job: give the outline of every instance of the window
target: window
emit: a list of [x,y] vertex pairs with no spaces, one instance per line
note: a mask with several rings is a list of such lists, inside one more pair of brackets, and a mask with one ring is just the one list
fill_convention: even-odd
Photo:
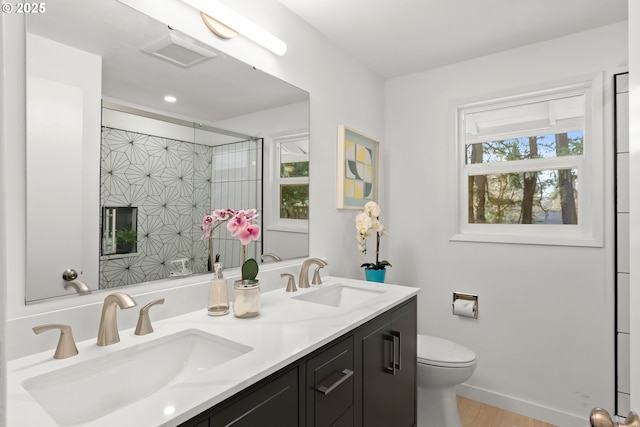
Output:
[[291,134],[274,138],[274,147],[272,159],[274,167],[272,169],[276,176],[272,184],[274,198],[270,215],[273,220],[269,222],[269,228],[275,230],[297,232],[308,232],[309,200],[309,143],[308,132],[299,134]]
[[456,240],[596,246],[601,246],[603,201],[602,188],[603,173],[602,158],[603,149],[602,130],[601,83],[596,80],[515,96],[460,106],[457,110],[458,125],[457,150],[458,184],[458,219]]
[[279,154],[280,176],[279,182],[280,204],[280,218],[285,219],[308,220],[309,198],[309,141],[306,139],[297,141],[279,143]]

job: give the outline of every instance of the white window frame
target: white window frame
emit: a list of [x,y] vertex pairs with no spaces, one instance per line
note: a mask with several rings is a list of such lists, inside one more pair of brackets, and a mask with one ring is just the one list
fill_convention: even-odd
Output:
[[[280,144],[288,142],[295,142],[309,139],[309,132],[292,132],[286,134],[271,137],[271,143],[266,153],[265,153],[269,163],[269,169],[265,168],[267,173],[265,177],[266,180],[265,185],[270,189],[263,194],[269,195],[269,200],[268,207],[265,206],[268,216],[265,220],[265,225],[267,230],[300,233],[308,233],[309,225],[308,220],[298,219],[284,219],[280,218],[280,186],[281,182],[280,173]],[[309,184],[309,177],[299,177],[297,178],[286,178],[288,184]]]
[[[456,201],[456,226],[451,241],[489,242],[527,244],[603,247],[604,195],[604,144],[603,121],[604,117],[603,94],[603,73],[586,78],[575,79],[571,82],[516,94],[462,104],[456,107],[455,163],[457,196]],[[541,159],[535,159],[536,164],[532,166],[532,160],[522,160],[503,162],[476,164],[465,164],[465,129],[464,118],[465,114],[556,98],[563,95],[585,95],[584,142],[583,155]],[[488,224],[468,223],[468,175],[563,169],[565,168],[578,169],[579,190],[578,205],[578,225],[531,224]]]

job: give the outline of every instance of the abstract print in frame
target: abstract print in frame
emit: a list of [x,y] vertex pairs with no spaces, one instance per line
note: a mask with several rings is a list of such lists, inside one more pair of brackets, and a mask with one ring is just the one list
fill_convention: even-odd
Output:
[[338,165],[337,188],[337,208],[344,209],[361,209],[369,201],[378,201],[379,171],[379,142],[341,124],[338,128]]

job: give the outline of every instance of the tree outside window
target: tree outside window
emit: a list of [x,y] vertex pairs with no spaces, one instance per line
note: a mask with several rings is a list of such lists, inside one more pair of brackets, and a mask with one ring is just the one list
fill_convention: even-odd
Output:
[[[469,186],[468,219],[470,223],[503,224],[578,224],[578,170],[566,168],[554,170],[536,170],[495,174],[485,174],[469,175]],[[467,164],[476,164],[486,162],[534,159],[582,155],[583,145],[583,130],[577,131],[509,139],[466,145],[466,160]]]
[[602,246],[603,190],[604,169],[602,164],[604,140],[603,135],[602,76],[598,75],[592,79],[551,88],[462,105],[457,107],[458,211],[456,231],[451,240],[590,246]]

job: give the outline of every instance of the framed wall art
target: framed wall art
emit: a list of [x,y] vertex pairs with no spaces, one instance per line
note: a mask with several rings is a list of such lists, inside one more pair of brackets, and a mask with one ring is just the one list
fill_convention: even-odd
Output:
[[361,209],[369,201],[378,201],[379,173],[379,142],[341,124],[338,129],[337,209]]

